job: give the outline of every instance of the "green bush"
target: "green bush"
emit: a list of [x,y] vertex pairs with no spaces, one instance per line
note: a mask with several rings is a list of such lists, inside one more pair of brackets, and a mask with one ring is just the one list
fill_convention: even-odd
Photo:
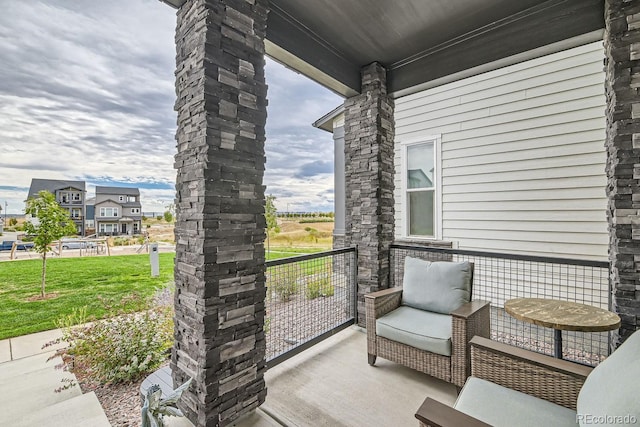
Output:
[[[113,383],[135,381],[144,374],[154,371],[167,359],[167,350],[171,348],[173,341],[173,308],[168,305],[159,305],[141,312],[125,314],[109,319],[84,324],[80,326],[70,327],[79,322],[86,322],[86,308],[77,310],[60,321],[59,325],[64,329],[61,341],[68,342],[68,347],[57,351],[55,356],[62,356],[66,368],[72,371],[81,370],[94,380],[104,383]],[[73,383],[60,388],[70,388]]]
[[334,296],[335,289],[331,282],[330,277],[323,277],[312,280],[308,283],[305,289],[305,295],[307,299],[313,299],[323,296],[321,297]]
[[274,293],[280,301],[285,302],[290,301],[292,296],[298,293],[299,287],[297,282],[298,274],[297,270],[288,270],[280,274],[276,274],[275,277],[270,277],[267,282],[267,288],[268,286],[270,296]]

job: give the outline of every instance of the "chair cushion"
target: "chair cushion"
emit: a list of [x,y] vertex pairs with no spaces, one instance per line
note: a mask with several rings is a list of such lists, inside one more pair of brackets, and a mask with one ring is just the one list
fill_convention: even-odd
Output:
[[402,299],[402,305],[443,314],[448,314],[470,300],[471,295],[471,266],[469,262],[431,262],[409,257],[405,257]]
[[452,316],[425,311],[405,306],[401,306],[382,317],[376,320],[376,335],[423,350],[447,356],[451,356]]
[[495,427],[539,427],[543,426],[550,427],[578,426],[576,419],[576,412],[564,407],[493,383],[476,377],[469,377],[466,382],[454,406],[458,410]]
[[577,405],[578,420],[581,425],[592,425],[596,423],[600,426],[638,425],[640,421],[640,330],[633,334],[617,349],[591,372],[587,378],[578,396]]

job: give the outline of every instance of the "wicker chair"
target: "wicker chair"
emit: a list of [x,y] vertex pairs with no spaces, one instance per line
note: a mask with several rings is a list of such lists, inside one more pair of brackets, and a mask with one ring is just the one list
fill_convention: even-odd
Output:
[[[368,360],[370,365],[374,365],[378,356],[454,384],[459,388],[463,386],[466,379],[470,374],[470,349],[469,342],[474,335],[488,337],[490,333],[490,303],[485,301],[474,301],[465,303],[449,313],[451,320],[450,355],[440,354],[422,349],[380,336],[377,332],[377,320],[402,306],[402,288],[391,288],[365,295],[366,324],[367,332]],[[473,281],[473,264],[471,264],[471,284]]]
[[432,426],[436,427],[455,426],[461,427],[567,425],[582,425],[604,424],[597,419],[610,416],[621,416],[614,424],[619,425],[635,424],[640,418],[640,407],[637,403],[637,397],[640,393],[640,360],[637,356],[640,351],[640,331],[634,334],[607,359],[594,368],[559,359],[478,337],[472,338],[472,376],[468,379],[453,408],[430,398],[425,400],[415,415],[422,427]]

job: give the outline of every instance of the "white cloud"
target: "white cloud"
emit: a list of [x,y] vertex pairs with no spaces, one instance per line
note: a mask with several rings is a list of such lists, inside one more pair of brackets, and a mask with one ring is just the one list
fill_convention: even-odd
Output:
[[[21,212],[31,178],[86,180],[90,191],[97,184],[140,183],[144,211],[162,209],[174,199],[174,168],[176,115],[174,111],[175,11],[157,0],[120,0],[81,2],[73,0],[45,0],[38,2],[10,2],[4,5],[0,20],[0,153],[0,203],[9,202],[9,212]],[[333,187],[332,175],[318,168],[315,175],[312,168],[303,173],[305,165],[334,158],[331,134],[311,128],[311,123],[343,101],[338,96],[269,59],[266,72],[269,93],[266,153],[268,160],[265,180],[268,190],[277,196],[281,210],[286,202],[300,210],[331,209],[327,191]]]

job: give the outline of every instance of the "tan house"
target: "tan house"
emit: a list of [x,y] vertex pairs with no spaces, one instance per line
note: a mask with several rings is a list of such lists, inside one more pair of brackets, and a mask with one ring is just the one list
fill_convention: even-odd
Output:
[[95,216],[95,227],[98,235],[134,235],[140,233],[142,216],[141,212],[140,193],[138,188],[115,187],[97,186],[94,208]]

